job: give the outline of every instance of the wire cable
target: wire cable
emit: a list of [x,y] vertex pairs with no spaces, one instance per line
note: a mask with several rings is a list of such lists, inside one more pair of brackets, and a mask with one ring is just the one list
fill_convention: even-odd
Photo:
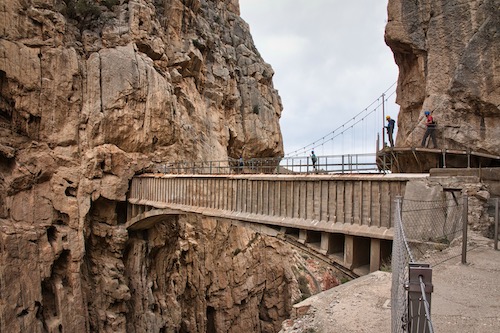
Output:
[[[327,134],[316,140],[315,141],[296,150],[285,154],[286,157],[293,157],[298,156],[302,154],[306,155],[308,151],[311,147],[313,151],[316,146],[323,145],[327,142],[338,136],[339,135],[333,135],[337,132],[347,126],[352,122],[355,123],[347,128],[351,128],[360,122],[360,120],[356,121],[356,118],[360,116],[364,113],[368,113],[363,117],[362,116],[361,121],[365,119],[369,115],[373,113],[379,107],[383,104],[380,100],[380,97],[385,96],[384,100],[387,101],[387,99],[396,93],[396,88],[388,95],[384,95],[396,85],[397,81],[395,81],[392,85],[385,90],[382,94],[365,108],[353,117]],[[378,102],[375,110],[368,112],[369,109]],[[328,138],[329,136],[333,136],[332,138]],[[343,133],[347,130],[343,130],[342,133]]]

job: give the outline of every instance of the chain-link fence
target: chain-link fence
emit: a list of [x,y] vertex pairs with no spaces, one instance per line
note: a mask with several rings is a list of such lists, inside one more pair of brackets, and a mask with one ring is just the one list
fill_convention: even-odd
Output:
[[[432,290],[432,267],[452,258],[461,255],[465,261],[465,246],[449,246],[467,237],[466,232],[467,207],[467,196],[457,197],[452,193],[442,200],[434,201],[396,199],[394,235],[392,257],[392,293],[391,297],[392,307],[392,332],[433,332],[430,310],[430,294]],[[416,293],[417,297],[411,295]]]

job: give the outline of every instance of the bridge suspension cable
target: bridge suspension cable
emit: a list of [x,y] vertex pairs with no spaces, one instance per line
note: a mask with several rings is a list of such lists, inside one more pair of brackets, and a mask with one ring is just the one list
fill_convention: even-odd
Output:
[[[296,157],[302,155],[306,155],[309,149],[314,149],[319,146],[324,146],[328,142],[332,141],[339,136],[354,128],[354,126],[367,119],[367,117],[374,113],[383,105],[384,101],[386,101],[396,93],[396,89],[394,87],[398,81],[396,81],[389,87],[376,99],[361,111],[341,125],[336,128],[332,131],[311,143],[302,147],[302,148],[296,150],[285,154],[286,157]],[[388,94],[390,90],[394,90],[392,92]]]

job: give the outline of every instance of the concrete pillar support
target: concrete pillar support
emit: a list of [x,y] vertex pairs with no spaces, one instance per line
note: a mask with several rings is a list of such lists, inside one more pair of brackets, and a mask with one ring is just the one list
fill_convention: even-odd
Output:
[[354,259],[354,236],[350,235],[346,235],[345,237],[344,250],[344,266],[350,269],[353,269]]
[[303,244],[305,244],[307,240],[307,230],[301,229],[299,231],[299,237],[298,241]]
[[381,254],[380,247],[380,243],[381,245],[380,239],[373,238],[371,239],[370,250],[370,272],[372,272],[376,271],[380,269],[381,260],[380,255]]
[[322,232],[321,234],[321,238],[320,253],[324,254],[324,255],[328,254],[330,237],[329,238],[330,234],[325,232]]

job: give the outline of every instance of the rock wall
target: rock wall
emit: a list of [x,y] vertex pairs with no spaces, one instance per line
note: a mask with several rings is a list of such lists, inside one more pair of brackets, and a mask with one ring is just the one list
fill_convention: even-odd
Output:
[[167,218],[150,229],[131,232],[128,238],[126,232],[95,221],[90,241],[91,252],[85,263],[92,272],[85,284],[89,291],[98,291],[89,300],[89,331],[132,332],[276,332],[291,309],[292,294],[296,291],[296,278],[291,267],[281,264],[293,256],[292,252],[275,239],[261,236],[244,228],[233,226],[227,222],[191,215]]
[[[282,109],[280,98],[272,85],[273,69],[261,59],[253,43],[248,26],[239,16],[239,1],[167,0],[163,1],[93,0],[4,0],[0,10],[0,332],[101,332],[150,331],[205,332],[210,325],[244,331],[243,321],[267,331],[273,320],[285,316],[289,305],[286,300],[293,287],[283,260],[271,266],[269,251],[276,250],[274,245],[260,246],[245,243],[249,235],[235,235],[244,253],[238,262],[243,270],[216,270],[211,266],[221,263],[231,265],[233,259],[221,260],[213,255],[221,244],[209,244],[204,237],[196,247],[166,222],[154,230],[131,234],[122,228],[125,217],[125,198],[131,176],[159,162],[166,162],[280,156],[283,152],[279,121]],[[231,273],[235,287],[247,283],[231,296],[221,292],[228,284],[227,277]],[[257,267],[264,256],[270,264]],[[175,232],[171,236],[160,232]]]
[[392,50],[399,69],[397,93],[397,103],[401,106],[398,121],[398,132],[396,145],[400,147],[419,147],[425,130],[423,110],[430,110],[437,121],[437,144],[439,148],[460,149],[470,149],[500,156],[500,12],[498,0],[416,1],[388,0],[388,21],[386,27],[385,40]]

